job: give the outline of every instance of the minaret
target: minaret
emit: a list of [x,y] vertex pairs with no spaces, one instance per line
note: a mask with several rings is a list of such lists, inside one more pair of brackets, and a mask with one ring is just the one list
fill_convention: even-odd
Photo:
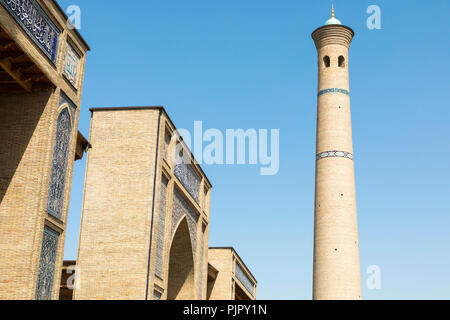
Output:
[[313,296],[315,300],[353,300],[362,299],[356,202],[350,103],[349,76],[349,48],[355,32],[335,18],[333,6],[332,17],[323,26],[314,31],[312,35],[318,52],[318,64],[319,68],[318,85],[317,136],[316,188],[315,203],[315,216]]

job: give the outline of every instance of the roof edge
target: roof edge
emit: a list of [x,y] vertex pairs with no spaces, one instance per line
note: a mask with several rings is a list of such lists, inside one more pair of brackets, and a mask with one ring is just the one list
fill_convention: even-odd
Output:
[[[91,108],[89,109],[91,113],[97,112],[108,111],[122,111],[145,110],[159,110],[165,114],[168,120],[175,129],[177,129],[177,128],[167,112],[164,106],[137,106],[133,107],[129,106],[131,107],[105,107]],[[202,167],[198,162],[190,148],[188,148],[191,155],[192,159],[194,159],[195,163],[198,167],[203,175],[210,186],[213,189],[213,185],[204,171]],[[184,142],[183,138],[181,136],[181,140]]]
[[[82,43],[86,46],[87,51],[91,51],[91,49],[90,47],[79,31],[75,28],[72,29],[75,33],[80,39]],[[66,21],[70,20],[69,19],[67,15],[59,4],[56,0],[52,0],[56,7],[60,12],[62,14]]]
[[231,250],[235,253],[242,263],[254,280],[255,280],[256,284],[258,284],[258,280],[256,278],[252,273],[250,269],[246,264],[244,261],[237,252],[234,247],[210,247],[207,249],[220,250]]

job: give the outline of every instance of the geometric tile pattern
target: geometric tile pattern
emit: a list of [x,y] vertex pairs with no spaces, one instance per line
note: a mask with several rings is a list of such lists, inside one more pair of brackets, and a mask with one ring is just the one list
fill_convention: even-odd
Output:
[[46,226],[45,225],[44,230],[40,260],[36,290],[36,300],[51,300],[52,296],[52,290],[54,281],[55,273],[55,267],[58,245],[59,233]]
[[166,200],[167,188],[168,180],[164,177],[163,177],[160,190],[160,195],[159,214],[157,234],[156,253],[156,258],[155,265],[156,263],[155,271],[156,275],[163,280],[163,266],[164,246],[165,230],[166,204],[167,198]]
[[199,200],[200,184],[201,179],[195,172],[192,167],[189,163],[189,160],[185,160],[183,156],[178,156],[176,160],[174,171],[175,176],[177,177],[189,193],[196,201],[198,204]]
[[343,151],[326,151],[316,155],[316,159],[319,160],[326,158],[345,158],[351,160],[353,160],[354,159],[353,154]]
[[69,107],[71,116],[72,124],[73,125],[74,125],[76,113],[77,106],[71,101],[65,93],[61,90],[60,95],[59,107],[61,108],[64,104],[67,104]]
[[48,196],[47,209],[48,213],[61,220],[64,200],[64,196],[68,158],[71,134],[71,122],[68,108],[64,108],[58,116],[55,142],[52,165],[51,175]]
[[197,224],[199,217],[196,212],[183,197],[175,187],[173,195],[173,208],[172,212],[171,239],[177,229],[175,229],[183,217],[186,216],[190,234],[194,259],[195,260],[196,247],[197,243]]
[[78,78],[80,66],[80,58],[79,56],[68,42],[66,45],[66,54],[63,72],[64,77],[76,88],[78,88]]
[[200,258],[199,265],[200,263],[199,278],[199,293],[198,293],[200,301],[202,299],[203,287],[203,272],[204,262],[203,264],[204,256],[204,236],[206,228],[206,226],[204,225],[202,225],[202,234],[200,235],[201,239],[200,250]]

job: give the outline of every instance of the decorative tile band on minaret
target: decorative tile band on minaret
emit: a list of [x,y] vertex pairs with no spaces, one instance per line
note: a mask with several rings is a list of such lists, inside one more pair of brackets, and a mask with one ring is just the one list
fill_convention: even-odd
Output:
[[353,160],[353,154],[343,151],[328,151],[317,155],[316,158],[318,160],[328,158],[338,157],[339,158],[346,158],[352,160]]
[[335,18],[333,7],[332,17],[321,27],[314,31],[312,35],[318,52],[318,89],[316,171],[315,204],[314,257],[314,263],[313,296],[315,300],[355,300],[362,299],[355,187],[353,146],[352,137],[348,64],[349,64],[349,49],[355,32]]
[[336,93],[340,94],[349,95],[349,91],[345,89],[337,88],[330,88],[326,89],[319,91],[318,96],[321,96],[325,94]]

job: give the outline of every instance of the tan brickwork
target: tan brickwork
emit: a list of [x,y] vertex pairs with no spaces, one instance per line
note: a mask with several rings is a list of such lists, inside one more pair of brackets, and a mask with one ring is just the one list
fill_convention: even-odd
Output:
[[[208,294],[207,299],[210,300],[256,300],[257,294],[257,281],[234,249],[229,247],[223,248],[209,248],[208,253],[208,261],[211,269],[213,269],[215,274],[209,276],[207,290]],[[236,272],[236,265],[240,266],[248,280],[252,282],[254,289],[250,290],[244,284]]]
[[[92,147],[88,153],[83,208],[77,264],[80,286],[74,292],[74,299],[131,299],[136,300],[153,299],[155,291],[159,293],[161,299],[194,299],[204,298],[206,291],[207,261],[207,249],[200,257],[202,238],[206,249],[208,245],[209,207],[202,207],[203,200],[203,192],[197,202],[174,174],[174,162],[172,158],[164,156],[175,151],[175,144],[181,141],[174,133],[175,127],[162,107],[142,107],[140,108],[114,108],[92,109],[90,140]],[[166,205],[164,232],[162,271],[162,278],[156,275],[156,256],[161,198],[161,184],[164,176],[167,180]],[[195,226],[188,216],[172,222],[175,188],[196,216]],[[200,190],[205,186],[209,190],[211,185],[201,169],[194,161],[192,166],[194,171],[200,178]],[[174,137],[165,148],[165,135],[166,131]],[[196,235],[196,247],[192,247],[192,235]],[[203,260],[203,273],[198,271]],[[202,224],[207,228],[202,236]],[[170,152],[166,154],[165,149],[169,148]],[[185,145],[185,152],[190,153]],[[179,279],[188,280],[181,283]],[[203,282],[199,279],[202,274]]]
[[[34,299],[36,295],[36,285],[42,244],[44,225],[50,226],[54,230],[61,233],[58,242],[52,294],[52,299],[58,299],[65,237],[65,232],[77,135],[78,121],[84,73],[85,55],[89,48],[76,31],[67,29],[65,16],[55,1],[37,1],[61,32],[58,49],[58,58],[54,66],[6,10],[0,4],[0,26],[3,41],[8,37],[23,56],[6,56],[4,51],[0,53],[13,67],[19,59],[35,65],[48,81],[49,85],[45,87],[36,86],[28,93],[18,85],[18,90],[13,90],[5,85],[0,85],[0,177],[0,257],[0,299]],[[75,113],[70,116],[74,118],[71,133],[64,193],[64,200],[61,220],[54,218],[47,213],[47,203],[56,129],[56,121],[59,115],[61,89],[77,107]],[[66,42],[71,41],[81,55],[79,73],[79,85],[76,91],[62,76]]]
[[[361,299],[361,285],[358,235],[352,137],[350,103],[350,96],[342,91],[319,94],[318,101],[317,132],[317,154],[339,151],[351,154],[350,158],[339,156],[325,156],[317,159],[316,170],[315,227],[314,252],[314,299],[324,300],[343,299]],[[350,44],[354,34],[350,28],[340,25],[329,25],[317,29],[313,34],[318,53],[319,74],[318,87],[319,92],[329,89],[336,89],[349,91],[349,78],[348,65]],[[344,63],[339,67],[339,57],[344,57]],[[325,64],[328,56],[331,65]]]

